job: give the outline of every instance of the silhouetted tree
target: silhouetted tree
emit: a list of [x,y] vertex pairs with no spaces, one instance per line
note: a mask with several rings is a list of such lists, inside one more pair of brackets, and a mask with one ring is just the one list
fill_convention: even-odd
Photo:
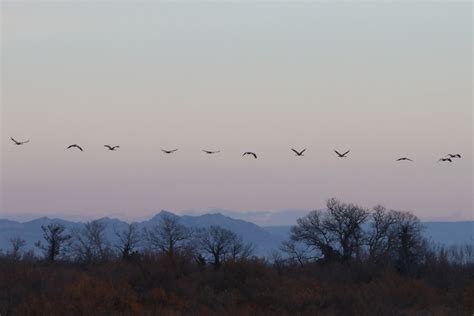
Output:
[[229,230],[223,228],[219,226],[211,226],[200,231],[198,237],[200,248],[205,255],[210,257],[213,264],[217,269],[221,264],[230,253],[235,245],[236,240],[238,239],[236,234]]
[[246,243],[244,242],[242,237],[240,236],[235,235],[235,236],[231,243],[230,248],[230,258],[235,261],[238,260],[247,259],[251,257],[254,253],[255,249],[255,245],[251,243]]
[[289,239],[291,240],[283,241],[280,250],[287,255],[287,260],[291,263],[296,263],[302,266],[306,263],[311,259],[312,259],[310,247],[307,244]]
[[86,223],[82,229],[76,230],[73,233],[74,239],[71,248],[74,256],[79,260],[86,262],[105,260],[110,257],[111,251],[109,244],[105,236],[105,224],[97,220]]
[[36,244],[37,247],[43,250],[48,261],[55,262],[57,258],[61,253],[63,249],[65,242],[72,238],[70,237],[72,236],[64,234],[65,229],[64,225],[53,223],[46,226],[42,225],[41,227],[43,231],[43,237],[46,242],[46,245],[43,245],[39,240]]
[[141,241],[141,235],[138,229],[138,225],[133,223],[128,225],[126,229],[121,231],[116,231],[116,235],[118,239],[115,245],[119,252],[123,260],[127,260],[131,258],[135,250]]
[[382,206],[379,205],[374,207],[371,215],[370,224],[367,236],[367,242],[369,257],[375,261],[379,261],[383,259],[390,259],[391,253],[396,246],[397,233],[397,229],[396,225],[397,221],[397,216],[395,211],[388,211]]
[[192,235],[192,231],[183,225],[179,223],[179,218],[166,215],[160,218],[159,223],[150,229],[145,229],[145,235],[148,242],[152,248],[156,249],[170,257],[173,257],[176,252],[185,248]]
[[12,248],[9,254],[10,257],[15,260],[19,260],[21,257],[21,249],[26,245],[26,241],[25,240],[20,238],[21,237],[14,237],[16,238],[11,238],[9,241],[11,245]]
[[353,204],[345,204],[333,198],[327,201],[327,211],[312,211],[306,216],[297,220],[297,225],[292,228],[291,233],[291,239],[295,241],[302,242],[320,252],[323,258],[328,261],[339,259],[346,261],[354,256],[359,257],[363,247],[365,235],[362,226],[367,220],[369,213],[367,210]]
[[402,272],[413,272],[413,269],[420,263],[423,258],[424,244],[424,240],[422,236],[422,232],[423,228],[418,218],[412,214],[407,212],[401,212],[395,211],[396,223],[396,253],[397,267]]

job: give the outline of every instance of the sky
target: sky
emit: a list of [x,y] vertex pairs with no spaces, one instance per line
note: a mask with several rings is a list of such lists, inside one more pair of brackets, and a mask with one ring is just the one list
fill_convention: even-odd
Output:
[[[331,196],[369,208],[380,203],[388,208],[409,211],[426,220],[473,220],[472,2],[258,2],[242,1],[214,2],[154,2],[126,1],[88,2],[71,0],[61,2],[1,1],[1,132],[0,217],[55,216],[66,218],[93,218],[113,216],[125,219],[144,218],[164,209],[180,214],[224,210],[231,212],[282,212],[321,209]],[[463,157],[450,164],[436,162],[448,153],[460,153]],[[28,145],[15,146],[8,138],[31,139]],[[333,150],[351,150],[348,158],[338,159]],[[65,149],[74,142],[84,147],[84,153]],[[289,148],[307,149],[304,157],[296,157]],[[121,145],[118,152],[105,151],[103,144]],[[244,151],[255,151],[260,158],[241,157]],[[200,149],[221,150],[218,155],[204,155]],[[164,155],[159,149],[179,149],[174,155]],[[394,162],[401,156],[409,156],[414,162]]]

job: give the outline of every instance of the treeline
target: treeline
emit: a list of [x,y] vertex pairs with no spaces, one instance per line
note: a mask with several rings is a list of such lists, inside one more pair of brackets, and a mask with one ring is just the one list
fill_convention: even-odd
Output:
[[471,315],[474,311],[474,248],[472,244],[447,248],[431,245],[422,236],[423,226],[412,213],[389,210],[379,205],[370,210],[330,198],[325,211],[314,211],[299,219],[291,231],[290,238],[267,258],[254,257],[254,245],[244,242],[241,236],[218,226],[192,230],[182,225],[177,217],[165,216],[153,227],[140,231],[134,224],[114,233],[118,236],[113,243],[106,239],[104,223],[93,221],[85,224],[82,228],[69,231],[59,224],[43,226],[43,239],[35,244],[42,256],[24,250],[25,242],[19,237],[11,240],[11,249],[0,253],[0,315],[313,315]]
[[26,246],[26,242],[19,237],[10,240],[11,250],[6,252],[3,257],[16,260],[31,261],[41,261],[51,263],[62,262],[88,264],[121,260],[128,261],[138,260],[142,255],[163,255],[171,258],[180,255],[192,256],[197,261],[219,267],[222,262],[229,260],[239,260],[251,257],[254,252],[254,245],[244,242],[242,237],[227,229],[217,226],[212,226],[200,229],[191,229],[179,223],[179,218],[169,215],[164,215],[155,226],[139,231],[137,224],[131,224],[125,229],[115,231],[116,237],[112,243],[106,236],[106,223],[97,220],[85,223],[82,228],[76,228],[68,231],[63,225],[56,223],[41,226],[44,239],[35,243],[35,247],[43,254],[39,256],[32,250],[24,252],[22,249]]

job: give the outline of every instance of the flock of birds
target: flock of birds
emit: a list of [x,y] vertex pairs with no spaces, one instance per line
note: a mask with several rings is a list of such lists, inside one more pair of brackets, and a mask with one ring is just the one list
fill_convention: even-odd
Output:
[[[439,159],[438,162],[451,162],[455,159],[459,159],[462,158],[460,154],[449,154]],[[11,136],[11,140],[15,145],[20,146],[26,144],[30,142],[29,140],[22,141],[18,141]],[[334,150],[338,158],[346,158],[350,152],[350,150],[345,151],[344,153]],[[83,147],[82,147],[77,144],[72,144],[65,149],[76,149],[82,152],[84,151]],[[306,149],[298,150],[291,148],[291,149],[295,154],[297,156],[304,156]],[[103,145],[109,151],[117,151],[121,146]],[[244,152],[242,156],[251,156],[255,159],[258,158],[257,154],[253,152],[248,151]],[[219,149],[216,151],[208,150],[201,150],[206,154],[210,155],[220,153]],[[179,149],[175,149],[169,150],[161,149],[162,153],[169,154],[175,153]],[[406,161],[413,162],[412,158],[406,157],[402,157],[395,160],[398,161]]]

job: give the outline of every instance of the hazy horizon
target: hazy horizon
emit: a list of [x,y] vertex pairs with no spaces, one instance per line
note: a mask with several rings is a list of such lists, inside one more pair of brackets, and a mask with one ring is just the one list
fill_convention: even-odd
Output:
[[[57,219],[74,222],[86,222],[105,218],[114,219],[129,223],[148,221],[162,212],[168,212],[180,216],[195,216],[219,214],[237,220],[241,220],[253,223],[259,226],[264,227],[292,226],[296,224],[296,220],[307,215],[311,210],[284,210],[275,212],[267,211],[237,211],[218,209],[205,211],[194,211],[192,210],[180,212],[175,212],[168,210],[161,210],[147,215],[136,217],[131,217],[126,214],[109,214],[104,216],[88,217],[81,216],[80,214],[70,214],[66,215],[62,214],[47,214],[43,215],[39,214],[18,214],[2,217],[0,215],[0,220],[3,219],[24,223],[43,218]],[[421,218],[421,223],[444,223],[467,222],[474,223],[473,219],[458,220],[452,217],[444,217],[442,218]],[[325,210],[321,208],[320,210]]]
[[[95,218],[103,217],[143,218],[163,209],[180,214],[222,209],[237,213],[260,210],[276,212],[321,209],[331,196],[369,208],[379,204],[391,209],[410,211],[422,219],[473,220],[472,2],[443,3],[251,3],[245,2],[159,3],[25,2],[1,2],[1,58],[0,217],[43,216]],[[436,162],[448,153],[460,153],[463,157],[448,165]],[[348,159],[337,159],[333,150],[352,150]],[[14,146],[8,138],[31,139],[28,145]],[[66,146],[75,143],[82,145],[86,152],[66,151]],[[121,145],[118,152],[105,152],[103,144]],[[260,159],[242,158],[243,151],[255,151]],[[307,149],[304,157],[295,157],[290,148]],[[180,148],[174,155],[163,155],[160,148]],[[218,155],[204,156],[201,149],[222,150]],[[402,155],[415,159],[413,163],[395,163]]]

